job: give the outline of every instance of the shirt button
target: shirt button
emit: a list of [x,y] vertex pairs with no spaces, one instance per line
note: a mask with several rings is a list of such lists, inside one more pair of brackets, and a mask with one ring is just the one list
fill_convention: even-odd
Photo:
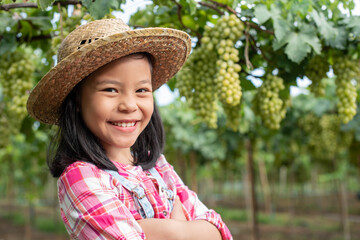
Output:
[[167,216],[167,211],[164,210],[163,212],[164,216]]

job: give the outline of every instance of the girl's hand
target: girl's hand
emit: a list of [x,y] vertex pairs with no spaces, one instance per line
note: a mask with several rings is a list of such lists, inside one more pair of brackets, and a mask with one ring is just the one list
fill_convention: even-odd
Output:
[[173,209],[171,213],[170,218],[173,219],[187,221],[186,217],[183,210],[183,206],[178,196],[177,195],[174,201],[174,204]]

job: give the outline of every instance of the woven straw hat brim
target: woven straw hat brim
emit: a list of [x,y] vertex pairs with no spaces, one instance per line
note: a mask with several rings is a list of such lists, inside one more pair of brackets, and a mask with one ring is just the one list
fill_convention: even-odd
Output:
[[114,60],[133,53],[140,52],[149,52],[154,58],[153,64],[152,81],[154,91],[177,73],[185,62],[190,53],[191,47],[191,41],[189,35],[179,30],[163,28],[147,28],[145,29],[131,30],[99,39],[85,46],[74,52],[62,60],[45,75],[31,92],[27,104],[27,108],[30,115],[41,122],[48,124],[59,124],[59,109],[65,98],[77,83],[99,68]]

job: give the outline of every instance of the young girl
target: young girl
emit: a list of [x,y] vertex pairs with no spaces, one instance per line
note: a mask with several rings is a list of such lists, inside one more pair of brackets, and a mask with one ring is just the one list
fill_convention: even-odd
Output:
[[230,232],[218,214],[201,203],[195,193],[188,189],[162,154],[164,142],[163,128],[159,113],[155,105],[152,92],[166,82],[181,68],[188,56],[191,48],[189,35],[175,29],[154,28],[132,30],[119,19],[108,19],[91,22],[76,29],[65,38],[58,51],[58,64],[47,73],[30,94],[27,107],[30,115],[41,122],[59,125],[57,137],[51,145],[52,153],[48,158],[49,169],[54,177],[58,177],[58,190],[61,215],[71,239],[167,239],[205,239],[209,240],[232,239]]

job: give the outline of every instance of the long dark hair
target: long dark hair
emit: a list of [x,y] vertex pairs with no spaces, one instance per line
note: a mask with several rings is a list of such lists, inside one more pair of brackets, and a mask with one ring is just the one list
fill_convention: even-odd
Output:
[[[49,146],[47,161],[51,174],[55,177],[59,177],[69,165],[77,161],[83,161],[92,163],[101,169],[117,170],[116,166],[109,159],[106,154],[105,150],[95,135],[87,127],[82,118],[81,113],[77,110],[79,109],[80,83],[68,95],[62,105],[60,111],[60,116],[59,127]],[[154,100],[154,110],[149,123],[131,148],[134,155],[134,164],[142,166],[143,169],[149,169],[155,166],[156,162],[163,150],[165,138],[162,121]]]

